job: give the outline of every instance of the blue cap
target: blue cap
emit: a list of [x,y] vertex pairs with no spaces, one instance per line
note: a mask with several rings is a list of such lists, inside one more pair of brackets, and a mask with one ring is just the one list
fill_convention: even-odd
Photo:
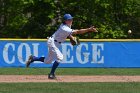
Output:
[[70,20],[74,18],[69,14],[65,14],[63,17],[64,20]]

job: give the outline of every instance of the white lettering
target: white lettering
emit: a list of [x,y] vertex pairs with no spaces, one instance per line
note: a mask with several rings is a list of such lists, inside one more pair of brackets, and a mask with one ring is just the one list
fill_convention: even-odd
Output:
[[[11,64],[15,62],[15,57],[13,53],[15,51],[15,47],[13,43],[8,43],[5,46],[3,50],[3,57],[5,62],[9,64]],[[10,61],[9,56],[13,58]],[[11,49],[9,50],[9,48]],[[11,52],[9,53],[9,51]],[[11,48],[10,48],[11,47]]]
[[24,54],[25,53],[24,55],[29,55],[31,54],[31,50],[29,45],[25,43],[21,43],[18,48],[17,53],[19,62],[22,62],[20,63],[25,64],[25,61],[28,59],[27,56],[26,57],[24,61],[23,59],[23,48],[24,46],[25,48]]
[[[80,44],[77,48],[76,50],[76,56],[79,63],[84,64],[87,63],[89,61],[89,55],[90,53],[86,53],[86,52],[81,51],[83,46],[83,48],[85,48],[86,50],[88,50],[88,44]],[[82,56],[82,53],[84,57],[83,60],[83,61],[81,56]],[[82,52],[83,52],[83,53]]]
[[[62,45],[62,53],[64,57],[62,63],[73,63],[73,55],[70,53],[74,53],[70,50],[73,50],[73,46],[69,43],[66,43]],[[68,59],[69,59],[69,60],[68,61]]]
[[[34,56],[38,56],[38,52],[39,50],[38,49],[39,43],[34,43],[32,44],[33,46],[33,52]],[[29,56],[28,54],[27,56]]]
[[[91,63],[104,63],[104,56],[101,56],[101,49],[103,52],[104,48],[104,45],[102,44],[92,44],[91,43],[92,47],[93,52],[92,50],[93,54],[92,57],[93,59]],[[100,60],[99,61],[99,59],[100,59]]]
[[[38,53],[39,49],[38,51],[39,43],[34,43],[32,44],[33,46],[33,54],[34,56],[38,56]],[[33,62],[36,63],[41,63],[43,62],[38,61]],[[30,55],[32,54],[30,54],[28,55],[27,53],[27,57]]]
[[[66,43],[62,44],[62,53],[64,57],[64,58],[62,62],[63,63],[69,63],[71,64],[76,62],[76,61],[81,64],[85,64],[89,62],[92,64],[94,63],[99,64],[104,63],[104,56],[102,54],[104,50],[104,44],[100,43],[93,43],[89,44],[85,43],[82,43],[78,46],[73,47],[70,43]],[[8,43],[6,44],[5,45],[3,51],[3,57],[4,61],[8,64],[12,64],[16,61],[18,61],[23,64],[25,64],[25,61],[28,60],[29,55],[33,54],[35,56],[39,56],[39,43],[33,43],[30,45],[27,43],[20,43],[20,45],[17,45],[13,43]],[[36,63],[41,63],[37,61]]]

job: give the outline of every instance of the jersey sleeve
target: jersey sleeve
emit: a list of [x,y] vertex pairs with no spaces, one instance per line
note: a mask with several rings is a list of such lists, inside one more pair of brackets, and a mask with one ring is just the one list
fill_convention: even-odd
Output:
[[67,27],[64,29],[67,34],[67,37],[72,34],[73,31],[74,30],[68,27]]
[[73,30],[69,33],[68,37],[69,36],[73,33],[74,30],[72,29]]

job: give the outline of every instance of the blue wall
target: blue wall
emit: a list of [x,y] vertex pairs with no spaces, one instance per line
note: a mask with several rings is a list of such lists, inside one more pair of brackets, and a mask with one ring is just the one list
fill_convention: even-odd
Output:
[[[89,42],[80,42],[82,43],[78,46],[74,46],[74,47],[68,42],[63,43],[62,46],[61,50],[64,56],[64,60],[61,63],[60,67],[140,67],[140,42],[136,41],[130,41],[122,42],[116,41],[112,42],[108,41],[99,41],[93,42],[95,41],[91,41]],[[48,52],[47,45],[46,41],[22,41],[18,40],[14,41],[10,40],[1,40],[0,43],[0,67],[25,67],[25,62],[28,58],[29,55],[32,54],[36,56],[46,56]],[[35,67],[50,67],[53,65],[51,64],[45,64],[40,62],[36,62],[30,66]]]

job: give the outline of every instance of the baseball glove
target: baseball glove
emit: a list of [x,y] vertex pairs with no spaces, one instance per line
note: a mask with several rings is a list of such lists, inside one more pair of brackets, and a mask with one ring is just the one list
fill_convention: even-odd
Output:
[[79,38],[77,37],[72,38],[74,39],[70,39],[70,42],[73,46],[81,44],[80,43]]

